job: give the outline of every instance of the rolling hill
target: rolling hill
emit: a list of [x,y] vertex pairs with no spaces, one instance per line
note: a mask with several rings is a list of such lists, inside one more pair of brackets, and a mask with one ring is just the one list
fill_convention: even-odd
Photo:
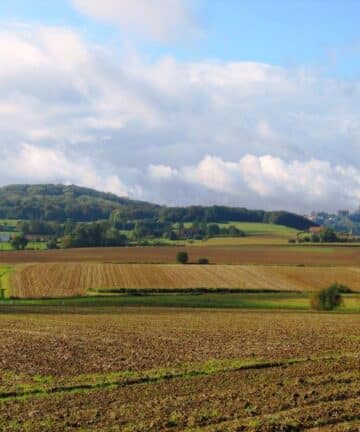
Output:
[[233,221],[240,222],[251,222],[282,225],[301,230],[306,229],[315,224],[302,216],[284,211],[276,211],[268,212],[261,210],[251,210],[241,207],[211,206],[168,207],[118,196],[110,193],[100,192],[93,189],[71,185],[40,184],[32,185],[21,184],[0,187],[0,219],[40,220],[45,221],[63,222],[70,220],[77,222],[87,222],[107,219],[115,215],[124,221],[153,220],[164,222],[185,222],[200,221],[222,223]]

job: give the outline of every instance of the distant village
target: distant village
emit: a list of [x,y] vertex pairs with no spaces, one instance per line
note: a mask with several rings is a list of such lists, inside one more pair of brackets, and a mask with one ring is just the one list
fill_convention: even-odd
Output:
[[317,212],[312,212],[308,215],[306,217],[321,227],[329,227],[333,229],[337,232],[344,233],[351,235],[360,235],[360,206],[357,210],[352,212],[349,210],[342,209],[337,211],[337,213]]

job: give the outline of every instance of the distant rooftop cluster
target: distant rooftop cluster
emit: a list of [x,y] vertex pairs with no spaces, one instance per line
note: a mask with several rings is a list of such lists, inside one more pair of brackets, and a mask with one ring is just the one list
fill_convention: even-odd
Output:
[[309,220],[321,226],[328,226],[334,229],[339,232],[344,232],[356,234],[360,234],[360,205],[356,211],[352,211],[345,209],[339,209],[336,213],[318,212],[313,211],[307,216]]

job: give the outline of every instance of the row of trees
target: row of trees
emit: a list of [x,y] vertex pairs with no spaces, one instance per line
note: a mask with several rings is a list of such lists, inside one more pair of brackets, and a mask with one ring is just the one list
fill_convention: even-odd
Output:
[[[327,227],[323,229],[318,233],[313,233],[309,235],[299,236],[298,239],[299,242],[326,243],[328,243],[339,242],[343,241],[345,240],[337,235],[337,233],[331,228]],[[294,239],[293,242],[295,241]]]
[[89,224],[78,224],[73,231],[61,238],[60,245],[62,248],[79,247],[99,247],[122,246],[126,245],[128,242],[128,238],[115,228],[111,227],[108,223],[93,223]]
[[312,222],[302,216],[283,211],[268,212],[260,210],[250,210],[243,208],[220,206],[213,206],[209,207],[201,206],[191,206],[187,207],[148,207],[146,211],[140,208],[134,209],[130,207],[115,210],[110,216],[110,220],[113,225],[120,229],[124,229],[124,225],[140,219],[144,219],[166,223],[187,223],[185,222],[210,223],[247,222],[271,223],[288,226],[300,230],[305,230],[314,225]]

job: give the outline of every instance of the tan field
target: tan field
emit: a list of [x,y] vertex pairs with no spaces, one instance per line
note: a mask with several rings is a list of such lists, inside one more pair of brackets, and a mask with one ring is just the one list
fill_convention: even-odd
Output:
[[11,279],[11,296],[23,298],[52,297],[83,295],[90,289],[182,289],[199,288],[250,289],[294,291],[312,291],[325,287],[332,283],[337,282],[347,285],[355,291],[360,291],[360,269],[353,267],[328,267],[264,266],[230,265],[202,265],[152,264],[139,264],[54,263],[50,264],[34,264],[18,267],[13,273]]

